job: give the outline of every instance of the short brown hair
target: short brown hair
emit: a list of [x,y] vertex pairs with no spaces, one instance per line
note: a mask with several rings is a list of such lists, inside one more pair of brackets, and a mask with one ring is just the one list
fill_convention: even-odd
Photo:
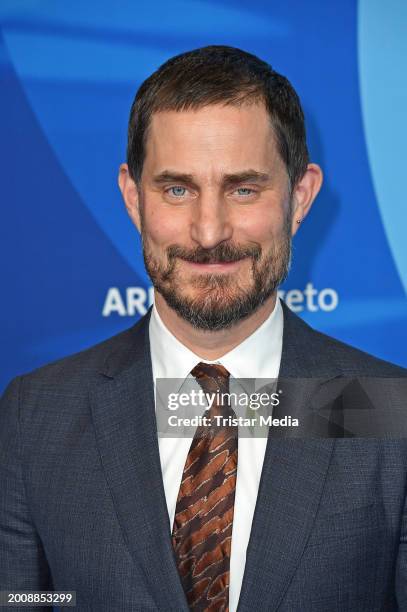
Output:
[[212,45],[183,53],[168,60],[143,82],[138,91],[131,108],[128,130],[127,160],[131,177],[137,182],[140,182],[145,155],[145,142],[152,114],[160,111],[197,109],[212,104],[220,103],[238,105],[247,102],[263,101],[270,116],[280,155],[286,166],[291,190],[305,172],[309,159],[305,133],[304,116],[298,96],[289,81],[283,76],[273,70],[271,66],[254,55],[240,49],[228,46]]

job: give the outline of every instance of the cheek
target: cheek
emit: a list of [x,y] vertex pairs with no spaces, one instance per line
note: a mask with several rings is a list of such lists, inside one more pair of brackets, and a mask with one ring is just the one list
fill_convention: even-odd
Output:
[[178,244],[183,234],[183,225],[182,221],[173,209],[169,209],[165,207],[152,206],[146,207],[144,219],[144,226],[146,237],[151,245],[158,247],[165,247],[171,244]]
[[238,235],[239,233],[238,241],[254,241],[263,245],[275,242],[282,235],[284,228],[284,216],[281,214],[271,214],[268,212],[260,215],[254,215],[248,214],[244,216],[239,226]]
[[239,228],[239,233],[246,235],[248,239],[256,240],[259,242],[270,242],[278,240],[285,229],[288,210],[288,201],[284,198],[282,193],[277,192],[270,194],[265,192],[258,202],[236,211],[234,220],[236,228]]

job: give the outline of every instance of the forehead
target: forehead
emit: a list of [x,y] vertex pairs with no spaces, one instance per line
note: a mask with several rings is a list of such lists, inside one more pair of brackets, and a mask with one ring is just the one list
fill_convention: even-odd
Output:
[[145,158],[143,172],[156,172],[168,167],[198,175],[206,176],[250,168],[265,172],[282,164],[277,152],[274,133],[269,115],[264,105],[259,103],[237,106],[216,104],[194,110],[178,111],[163,111],[153,114],[146,138]]

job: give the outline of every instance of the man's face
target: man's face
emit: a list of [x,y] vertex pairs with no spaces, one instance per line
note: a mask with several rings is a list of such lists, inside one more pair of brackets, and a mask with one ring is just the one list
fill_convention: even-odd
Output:
[[147,137],[145,160],[141,180],[138,186],[140,226],[146,268],[156,289],[176,312],[197,328],[216,330],[229,327],[252,313],[271,296],[287,274],[290,260],[291,232],[290,201],[286,168],[277,151],[269,116],[262,104],[238,106],[210,105],[199,110],[159,112],[153,115]]

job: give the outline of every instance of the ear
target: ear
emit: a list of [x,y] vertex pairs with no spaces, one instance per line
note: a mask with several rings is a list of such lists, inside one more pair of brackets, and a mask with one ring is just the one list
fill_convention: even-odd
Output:
[[297,184],[294,189],[292,197],[293,214],[292,221],[292,236],[297,232],[302,221],[308,213],[321,187],[323,179],[323,174],[321,169],[317,164],[309,163],[303,176]]
[[118,182],[127,211],[134,224],[140,232],[141,227],[140,218],[140,208],[139,196],[136,184],[132,178],[131,178],[127,164],[124,163],[120,165],[118,178]]

